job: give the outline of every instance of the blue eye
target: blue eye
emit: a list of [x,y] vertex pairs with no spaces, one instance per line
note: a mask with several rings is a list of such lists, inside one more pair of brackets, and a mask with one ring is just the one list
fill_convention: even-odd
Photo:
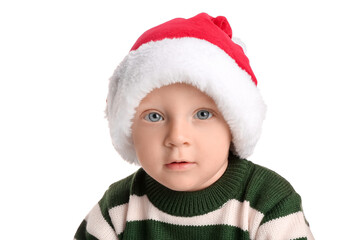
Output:
[[150,113],[145,116],[145,120],[152,122],[157,122],[164,119],[163,118],[160,114],[159,114],[155,112],[152,112]]
[[211,118],[213,115],[213,114],[206,110],[201,110],[196,113],[196,118],[203,120]]

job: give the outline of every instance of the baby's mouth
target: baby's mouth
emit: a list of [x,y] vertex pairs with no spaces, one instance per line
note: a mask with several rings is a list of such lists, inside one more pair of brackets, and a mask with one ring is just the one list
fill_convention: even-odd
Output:
[[175,170],[185,170],[195,165],[195,163],[194,162],[190,162],[183,160],[177,160],[175,161],[174,161],[170,163],[166,164],[166,166],[168,169]]

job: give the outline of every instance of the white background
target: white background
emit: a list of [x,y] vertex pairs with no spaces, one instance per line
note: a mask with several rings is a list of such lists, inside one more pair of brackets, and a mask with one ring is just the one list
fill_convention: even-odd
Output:
[[112,147],[104,112],[109,77],[137,39],[145,30],[176,17],[188,18],[205,11],[213,16],[225,15],[232,26],[234,35],[246,42],[249,59],[259,82],[258,86],[268,106],[268,110],[261,138],[250,160],[274,170],[289,180],[302,197],[304,210],[316,239],[358,239],[359,190],[359,139],[360,133],[359,98],[360,14],[355,0],[327,1],[308,0],[298,1],[285,0],[243,1],[87,1],[14,1],[0,2],[0,110],[0,185],[1,189],[0,220],[0,239],[71,239],[81,221],[111,183],[129,175],[138,168],[123,161]]

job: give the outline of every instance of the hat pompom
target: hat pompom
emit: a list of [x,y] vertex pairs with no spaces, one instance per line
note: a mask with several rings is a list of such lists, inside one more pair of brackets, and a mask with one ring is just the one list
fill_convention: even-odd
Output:
[[243,50],[245,54],[247,53],[247,49],[245,44],[240,38],[236,37],[233,36],[232,39],[233,42],[240,46]]

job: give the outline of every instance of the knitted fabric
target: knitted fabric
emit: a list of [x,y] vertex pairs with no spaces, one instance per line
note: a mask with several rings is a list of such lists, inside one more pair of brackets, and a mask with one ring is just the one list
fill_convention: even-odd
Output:
[[171,240],[182,239],[227,239],[265,239],[287,240],[294,239],[314,239],[312,235],[302,210],[300,197],[286,180],[274,172],[244,159],[239,159],[235,156],[230,154],[228,168],[220,179],[206,189],[193,192],[177,192],[164,187],[153,179],[141,168],[137,172],[126,178],[111,185],[102,198],[89,213],[76,232],[75,239],[79,240],[90,239],[106,239],[110,240],[125,239],[167,239]]

